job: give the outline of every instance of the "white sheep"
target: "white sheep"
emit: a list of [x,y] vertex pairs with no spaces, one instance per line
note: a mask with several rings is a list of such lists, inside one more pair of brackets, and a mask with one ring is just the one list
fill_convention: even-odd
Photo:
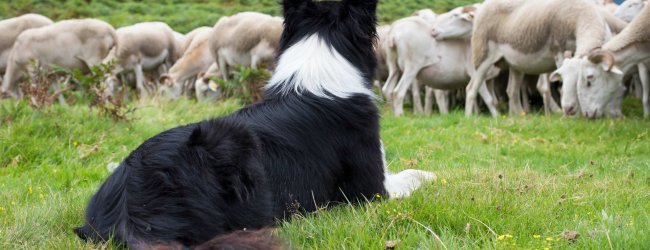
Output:
[[36,66],[47,69],[54,65],[70,69],[78,69],[85,71],[94,66],[102,63],[108,52],[118,44],[116,33],[112,26],[105,22],[94,19],[78,19],[61,21],[54,24],[27,30],[19,35],[11,51],[2,87],[2,91],[16,98],[21,98],[22,94],[18,87],[18,83],[25,73],[31,72],[32,61],[36,61]]
[[[416,85],[415,81],[425,86],[434,88],[439,91],[428,90],[425,105],[425,113],[429,114],[432,101],[432,94],[436,92],[436,100],[441,113],[444,114],[448,113],[448,105],[444,93],[438,90],[452,90],[465,87],[473,70],[471,62],[470,38],[472,27],[472,20],[476,5],[457,8],[447,13],[438,16],[432,36],[432,26],[422,19],[411,17],[400,20],[393,24],[389,37],[389,43],[394,44],[387,51],[388,64],[390,69],[389,78],[384,90],[386,95],[393,94],[392,101],[394,113],[399,116],[403,113],[402,104],[409,87]],[[498,115],[494,100],[487,89],[486,85],[482,85],[481,94],[493,115]],[[391,92],[391,88],[400,74],[401,76],[396,88]],[[499,72],[495,70],[491,77],[495,77]]]
[[26,14],[18,17],[11,18],[0,21],[0,75],[4,74],[7,66],[7,64],[11,50],[18,36],[24,31],[33,28],[37,28],[48,25],[53,24],[52,20],[44,16],[36,14]]
[[279,43],[283,28],[283,19],[260,13],[252,12],[242,12],[229,17],[222,17],[214,26],[212,35],[210,39],[211,52],[221,72],[224,79],[228,79],[228,75],[231,67],[239,65],[250,67],[256,69],[263,63],[273,63],[279,48]]
[[163,74],[160,79],[161,83],[161,90],[169,99],[178,99],[186,90],[192,89],[185,85],[189,82],[194,83],[191,79],[195,79],[202,72],[208,71],[209,66],[215,62],[210,51],[210,46],[209,41],[213,31],[211,28],[202,28],[194,33],[190,44],[181,58],[172,66],[167,74]]
[[[180,56],[179,46],[172,30],[167,24],[160,22],[145,22],[129,26],[118,28],[117,33],[119,46],[111,52],[109,56],[105,58],[106,62],[115,60],[116,66],[113,72],[107,79],[107,94],[112,94],[116,88],[117,76],[119,74],[134,71],[136,78],[136,87],[141,98],[154,92],[155,86],[147,86],[144,74],[144,70],[164,73]],[[154,79],[158,79],[157,75]]]
[[650,30],[648,26],[650,22],[650,6],[646,6],[639,14],[624,30],[609,41],[600,49],[590,52],[588,57],[581,60],[581,75],[577,87],[578,96],[583,114],[590,118],[596,118],[604,115],[605,108],[620,92],[622,85],[623,72],[627,72],[635,67],[639,67],[639,71],[643,85],[643,104],[645,117],[650,117],[650,82],[647,69],[643,63],[650,60]]
[[[610,29],[600,7],[585,0],[492,0],[485,2],[477,15],[473,31],[472,41],[473,59],[476,70],[467,88],[466,105],[466,115],[473,115],[478,90],[483,83],[486,75],[491,66],[498,62],[506,62],[510,70],[510,77],[508,89],[510,113],[518,113],[523,111],[520,98],[522,80],[524,74],[541,74],[550,72],[561,65],[564,59],[564,51],[576,51],[577,57],[582,57],[592,50],[601,46],[611,35]],[[577,101],[570,102],[565,100],[565,96],[575,96],[575,83],[563,78],[563,100],[562,105],[567,113],[574,112]]]

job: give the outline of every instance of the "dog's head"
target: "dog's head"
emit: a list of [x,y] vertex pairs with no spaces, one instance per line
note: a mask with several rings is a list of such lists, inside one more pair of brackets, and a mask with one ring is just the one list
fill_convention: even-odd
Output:
[[282,52],[306,37],[317,34],[331,45],[348,60],[362,71],[366,76],[371,77],[377,64],[374,58],[373,46],[376,39],[376,14],[377,0],[283,0],[285,23],[279,52]]

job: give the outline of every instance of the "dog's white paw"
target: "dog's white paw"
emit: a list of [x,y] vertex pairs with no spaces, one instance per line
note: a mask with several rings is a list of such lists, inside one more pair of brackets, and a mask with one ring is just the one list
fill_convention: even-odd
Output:
[[384,183],[386,189],[391,199],[395,199],[402,198],[410,196],[412,192],[419,188],[422,184],[433,181],[437,179],[437,177],[434,173],[420,170],[409,169],[403,171],[396,174],[387,174],[386,179]]

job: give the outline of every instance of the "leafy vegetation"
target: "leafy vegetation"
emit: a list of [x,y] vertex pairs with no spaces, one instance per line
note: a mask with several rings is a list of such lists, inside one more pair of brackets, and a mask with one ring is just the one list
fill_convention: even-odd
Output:
[[[45,15],[55,20],[92,17],[104,20],[117,27],[125,26],[144,21],[164,21],[177,31],[184,33],[201,26],[213,26],[220,17],[244,11],[256,11],[274,15],[281,15],[278,0],[220,0],[216,1],[194,0],[187,1],[175,0],[146,0],[140,1],[106,0],[99,1],[83,0],[4,0],[0,7],[0,18],[6,18],[32,12]],[[380,23],[388,23],[402,17],[411,15],[416,9],[431,8],[438,12],[447,11],[455,7],[476,2],[479,0],[381,0],[379,7],[379,12]]]

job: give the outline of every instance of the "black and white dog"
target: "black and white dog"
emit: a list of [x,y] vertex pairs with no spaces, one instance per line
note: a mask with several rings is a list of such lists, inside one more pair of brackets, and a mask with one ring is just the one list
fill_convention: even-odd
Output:
[[373,48],[375,33],[377,0],[343,0],[337,1],[283,0],[285,24],[276,71],[265,89],[265,100],[240,110],[231,115],[171,129],[147,140],[126,158],[92,198],[87,208],[85,225],[74,230],[84,240],[103,241],[112,238],[133,248],[163,244],[178,244],[189,247],[198,245],[216,236],[237,230],[264,228],[293,213],[313,211],[331,204],[366,201],[378,196],[400,197],[408,195],[423,182],[436,177],[431,173],[409,169],[397,175],[387,175],[379,132],[379,116],[370,82],[376,66]]

